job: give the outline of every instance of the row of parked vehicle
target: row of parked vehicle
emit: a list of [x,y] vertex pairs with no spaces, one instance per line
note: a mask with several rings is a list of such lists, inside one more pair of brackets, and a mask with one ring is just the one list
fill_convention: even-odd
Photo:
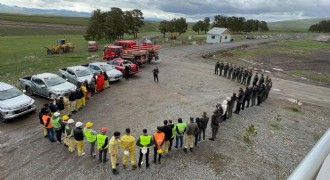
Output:
[[[116,50],[116,54],[111,57],[105,58],[103,59],[107,61],[98,62],[94,62],[87,64],[77,66],[73,66],[60,69],[59,70],[58,74],[48,73],[43,73],[25,77],[19,79],[20,86],[23,88],[23,92],[9,84],[0,82],[0,119],[5,122],[9,120],[28,113],[36,111],[35,101],[28,96],[37,95],[47,98],[53,99],[75,90],[77,85],[86,81],[90,82],[95,73],[105,72],[110,82],[117,81],[121,79],[125,73],[126,66],[128,66],[130,71],[130,75],[140,72],[139,67],[146,63],[148,61],[143,59],[150,59],[149,52],[150,50],[155,54],[159,47],[155,48],[153,45],[145,45],[139,46],[139,49],[132,50],[132,48],[137,47],[136,42],[132,41],[118,41],[116,45],[112,45],[121,51]],[[107,55],[108,49],[104,48],[104,54]],[[144,50],[140,48],[148,46],[148,50]],[[132,56],[134,60],[130,59]]]

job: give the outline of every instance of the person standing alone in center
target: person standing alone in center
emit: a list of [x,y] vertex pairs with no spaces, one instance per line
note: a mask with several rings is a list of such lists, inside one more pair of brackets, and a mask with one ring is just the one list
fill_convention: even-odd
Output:
[[159,72],[159,70],[157,66],[153,69],[152,73],[153,72],[154,79],[155,83],[156,81],[159,82],[158,76]]

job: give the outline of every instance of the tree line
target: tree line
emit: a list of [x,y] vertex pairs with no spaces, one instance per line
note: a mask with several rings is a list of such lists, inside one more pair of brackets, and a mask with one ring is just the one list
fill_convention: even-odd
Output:
[[[265,31],[269,31],[269,29],[267,23],[268,22],[251,19],[247,20],[243,17],[236,17],[234,16],[230,17],[221,15],[218,15],[214,16],[214,22],[212,23],[212,27],[217,27],[228,28],[231,32],[236,33],[246,32]],[[203,21],[199,21],[192,26],[192,30],[199,33],[199,32],[204,31],[205,35],[208,30],[209,30],[210,22],[210,18],[206,17]]]
[[159,26],[159,30],[163,35],[165,39],[165,35],[167,32],[174,33],[178,33],[179,35],[179,36],[183,33],[185,33],[188,27],[188,25],[185,18],[181,17],[179,18],[175,18],[169,21],[165,20],[161,21]]
[[318,23],[314,24],[309,27],[309,31],[314,32],[321,32],[325,33],[330,32],[330,20],[323,20]]
[[104,38],[108,40],[122,39],[125,33],[134,36],[134,38],[137,38],[137,33],[139,32],[139,28],[144,25],[144,19],[142,11],[138,9],[131,10],[127,11],[122,11],[120,8],[114,7],[109,11],[102,12],[100,9],[93,10],[86,32],[85,36],[84,36],[86,40],[99,40]]

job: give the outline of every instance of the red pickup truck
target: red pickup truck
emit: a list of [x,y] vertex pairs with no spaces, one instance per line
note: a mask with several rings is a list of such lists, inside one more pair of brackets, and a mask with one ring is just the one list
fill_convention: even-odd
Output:
[[117,59],[113,59],[109,61],[107,61],[108,64],[113,65],[116,69],[120,71],[125,75],[125,67],[128,66],[130,67],[130,75],[136,74],[136,73],[140,72],[138,65],[133,63],[130,61],[119,58],[115,58]]

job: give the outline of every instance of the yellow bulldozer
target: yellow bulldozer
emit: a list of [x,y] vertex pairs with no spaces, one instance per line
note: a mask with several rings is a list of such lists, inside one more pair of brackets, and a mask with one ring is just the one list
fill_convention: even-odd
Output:
[[45,47],[47,50],[47,54],[58,54],[70,52],[73,52],[74,48],[74,44],[72,43],[68,43],[67,40],[63,39],[61,39],[57,41],[58,42],[54,44],[50,50],[49,48]]

